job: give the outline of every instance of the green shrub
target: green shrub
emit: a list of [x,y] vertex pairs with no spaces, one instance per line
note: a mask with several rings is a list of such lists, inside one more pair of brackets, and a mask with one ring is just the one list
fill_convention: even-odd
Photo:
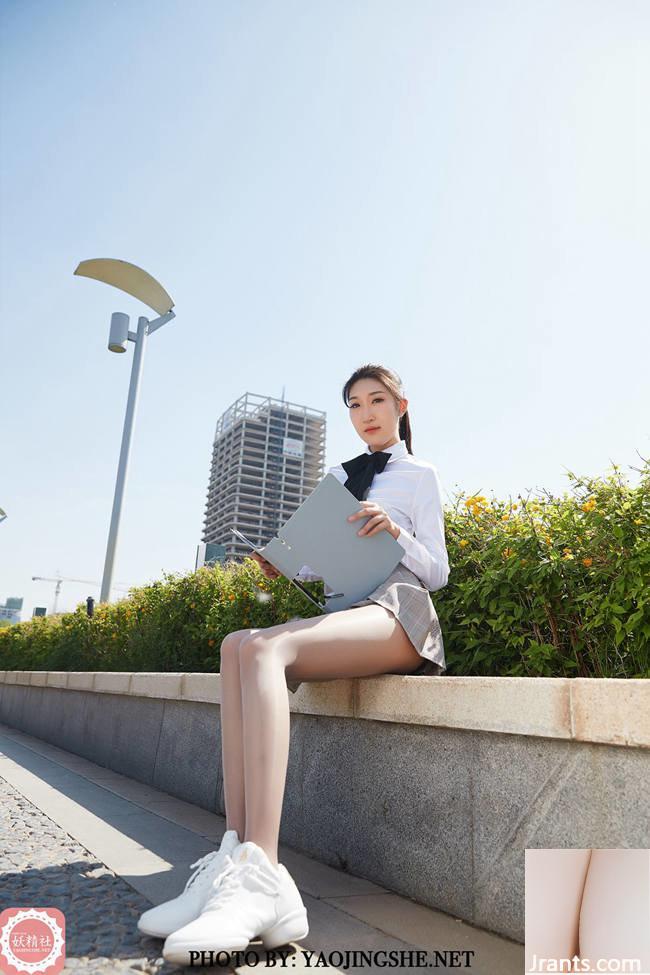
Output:
[[[164,573],[164,581],[130,589],[128,598],[116,603],[97,605],[92,617],[87,616],[85,603],[80,604],[74,612],[34,618],[10,627],[0,633],[0,670],[37,670],[171,672],[218,672],[221,642],[228,633],[244,627],[264,628],[298,616],[306,618],[319,612],[285,579],[266,580],[254,559],[245,559],[243,563],[230,562],[224,566],[205,567],[189,574]],[[322,583],[316,582],[308,585],[322,589]]]
[[[447,545],[451,569],[448,586],[432,594],[443,632],[448,675],[650,677],[650,464],[645,460],[639,484],[631,488],[615,464],[607,478],[580,478],[569,471],[573,492],[557,499],[548,493],[514,502],[460,494],[445,515]],[[308,618],[319,613],[285,578],[267,580],[253,559],[185,574],[164,573],[164,580],[130,590],[129,598],[114,604],[99,605],[90,619],[83,603],[73,612],[26,621],[0,630],[0,670],[29,670],[218,672],[221,642],[228,633],[245,627],[264,628],[298,617]],[[309,590],[322,596],[323,582],[310,582]]]
[[514,502],[488,501],[484,496],[458,497],[453,511],[446,513],[446,529],[451,569],[448,586],[432,595],[441,623],[449,674],[519,676],[650,677],[650,463],[645,460],[638,486],[631,488],[615,464],[607,478],[581,478],[568,471],[573,491],[558,499],[548,493]]

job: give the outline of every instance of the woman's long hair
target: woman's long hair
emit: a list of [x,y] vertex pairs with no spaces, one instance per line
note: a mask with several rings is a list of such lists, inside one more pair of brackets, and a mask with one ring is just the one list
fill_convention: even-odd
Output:
[[[368,378],[375,379],[382,384],[395,399],[397,403],[404,397],[402,382],[399,376],[393,371],[381,365],[365,364],[354,371],[343,387],[343,400],[346,406],[350,406],[348,396],[352,387],[358,380]],[[399,437],[405,441],[408,453],[412,454],[411,429],[408,408],[399,420]]]

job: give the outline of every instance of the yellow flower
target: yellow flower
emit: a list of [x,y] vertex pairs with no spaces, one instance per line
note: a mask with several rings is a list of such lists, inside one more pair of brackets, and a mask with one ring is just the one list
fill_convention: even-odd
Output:
[[588,567],[592,565],[593,559],[589,557],[587,557],[582,560],[584,565]]
[[464,547],[469,544],[468,540],[464,539],[461,539],[459,543],[460,547]]
[[507,513],[503,515],[502,516],[502,521],[506,521],[509,519],[509,515]]
[[512,509],[514,510],[517,510],[518,506],[517,503],[515,503],[512,505]]
[[581,504],[581,509],[586,512],[592,511],[596,506],[596,502],[594,499],[590,499],[582,505]]
[[514,553],[512,549],[510,548],[505,548],[502,553],[503,557],[509,557],[513,555]]
[[640,519],[634,519],[634,523],[637,524],[642,524],[642,520]]

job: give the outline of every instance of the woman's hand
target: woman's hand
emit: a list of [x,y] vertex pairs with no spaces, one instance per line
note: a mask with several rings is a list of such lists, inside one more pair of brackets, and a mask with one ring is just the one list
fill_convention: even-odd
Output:
[[258,552],[254,551],[251,556],[254,560],[258,562],[263,573],[267,578],[273,580],[283,575],[273,565],[262,557]]
[[387,530],[396,539],[399,534],[399,526],[394,523],[383,508],[375,502],[363,500],[359,502],[363,507],[361,510],[349,516],[347,520],[350,521],[363,517],[369,517],[367,522],[356,534],[363,536],[371,536],[382,530]]

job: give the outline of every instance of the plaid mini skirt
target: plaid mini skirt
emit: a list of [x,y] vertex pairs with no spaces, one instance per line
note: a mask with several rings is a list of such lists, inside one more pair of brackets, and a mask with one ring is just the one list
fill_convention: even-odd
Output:
[[[376,603],[386,608],[397,618],[417,651],[423,659],[418,668],[409,675],[438,676],[446,670],[443,639],[439,619],[430,595],[417,576],[400,562],[387,578],[364,599],[351,604],[349,608],[368,605]],[[303,681],[287,681],[287,686],[293,694]]]

